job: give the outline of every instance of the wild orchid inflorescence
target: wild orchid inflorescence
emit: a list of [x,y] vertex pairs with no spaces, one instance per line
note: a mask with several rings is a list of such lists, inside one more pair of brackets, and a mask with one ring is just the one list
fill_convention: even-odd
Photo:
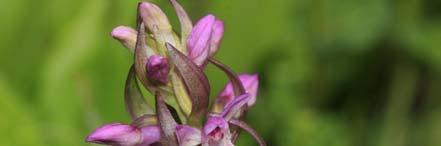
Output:
[[[255,103],[258,89],[258,76],[254,74],[245,74],[237,75],[226,66],[213,58],[218,49],[223,35],[224,27],[223,22],[212,15],[208,15],[202,18],[193,26],[186,12],[175,0],[170,0],[180,21],[181,29],[180,39],[174,32],[167,17],[157,5],[147,2],[139,2],[137,16],[137,30],[124,26],[116,27],[112,32],[112,36],[134,53],[134,62],[128,74],[125,87],[125,101],[126,109],[133,120],[130,124],[112,123],[98,128],[87,137],[86,142],[108,145],[129,146],[194,146],[198,145],[207,146],[233,146],[242,128],[251,134],[261,146],[265,144],[261,137],[255,131],[243,121],[247,109]],[[210,86],[207,78],[203,71],[208,62],[225,72],[230,81],[212,104],[209,104]],[[138,83],[138,79],[149,92],[155,95],[155,108],[151,107],[144,98]]]

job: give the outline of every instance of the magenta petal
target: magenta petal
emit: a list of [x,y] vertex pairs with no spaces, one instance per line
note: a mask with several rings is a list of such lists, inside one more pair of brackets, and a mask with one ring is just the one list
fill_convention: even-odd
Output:
[[108,124],[98,128],[87,137],[86,141],[88,142],[100,144],[111,145],[132,146],[140,143],[142,139],[142,135],[140,131],[136,128],[129,125],[126,125],[118,123],[111,123],[113,124]]
[[176,128],[176,135],[180,146],[195,146],[200,144],[201,142],[201,134],[200,130],[187,125],[178,125]]
[[218,49],[224,33],[224,25],[223,21],[219,20],[216,20],[213,26],[212,31],[210,43],[209,57],[214,56]]
[[153,143],[159,142],[159,141],[161,137],[160,132],[160,128],[157,126],[147,126],[149,127],[145,127],[141,128],[142,133],[142,137],[143,137],[141,145],[143,146],[147,146]]
[[203,65],[208,57],[209,57],[209,52],[210,47],[209,47],[211,35],[215,21],[215,16],[211,15],[207,15],[198,21],[191,32],[187,40],[187,43],[188,55],[191,60],[199,66]]
[[147,76],[150,80],[158,82],[164,84],[166,84],[168,80],[168,76],[170,69],[167,59],[159,55],[154,55],[150,57],[149,56],[146,67],[147,72]]
[[[239,78],[244,87],[246,92],[249,94],[250,94],[250,98],[248,102],[248,106],[251,106],[255,104],[257,95],[259,82],[257,74],[251,74],[253,75],[247,74],[243,74],[239,75]],[[223,100],[227,103],[231,102],[234,98],[234,91],[231,83],[228,83],[220,94],[217,100]]]

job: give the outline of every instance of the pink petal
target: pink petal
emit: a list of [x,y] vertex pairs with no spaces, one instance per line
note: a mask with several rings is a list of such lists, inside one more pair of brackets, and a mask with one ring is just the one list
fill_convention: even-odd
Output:
[[[250,98],[248,102],[248,105],[251,106],[255,104],[258,90],[259,79],[257,74],[242,74],[238,76],[245,89],[248,94],[250,94]],[[222,101],[222,102],[227,104],[233,100],[234,98],[234,93],[233,88],[231,83],[228,83],[220,94],[217,100],[220,102]]]
[[160,132],[160,128],[157,126],[147,126],[149,127],[145,127],[141,128],[143,139],[141,145],[143,146],[147,146],[153,143],[159,142],[159,141],[161,137]]
[[187,43],[188,55],[191,60],[199,66],[203,65],[208,57],[209,57],[209,49],[210,49],[209,45],[214,23],[215,23],[215,16],[211,15],[207,15],[198,21],[196,25],[194,27],[187,40]]
[[209,57],[214,56],[218,49],[224,33],[224,25],[223,21],[219,20],[216,20],[214,24],[212,33],[210,43]]
[[118,123],[111,123],[113,124],[108,124],[98,128],[87,137],[86,140],[88,142],[100,144],[112,145],[131,146],[135,145],[141,142],[142,138],[141,135],[142,137],[141,131],[136,128],[129,125],[126,125]]
[[234,99],[225,106],[221,114],[221,116],[227,120],[229,120],[234,116],[241,111],[242,107],[248,102],[250,98],[250,94],[246,93],[244,94],[239,96],[234,98]]

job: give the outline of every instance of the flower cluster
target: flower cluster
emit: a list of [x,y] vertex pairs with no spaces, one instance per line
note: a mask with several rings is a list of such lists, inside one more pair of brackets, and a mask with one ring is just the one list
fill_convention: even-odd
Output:
[[[254,74],[246,74],[236,75],[230,68],[213,58],[219,47],[220,42],[223,36],[224,28],[223,22],[212,15],[208,15],[199,20],[194,27],[183,7],[174,0],[170,0],[180,21],[181,31],[180,38],[172,29],[167,17],[157,5],[147,2],[139,2],[137,16],[137,30],[124,26],[116,27],[112,32],[112,36],[119,41],[134,54],[134,63],[130,69],[126,82],[124,99],[127,111],[133,120],[130,124],[115,123],[107,124],[98,128],[87,137],[87,142],[109,145],[130,146],[193,146],[199,145],[206,146],[233,146],[241,129],[250,133],[261,146],[266,144],[256,131],[243,121],[247,109],[255,103],[258,89],[258,76]],[[212,104],[209,103],[210,87],[208,80],[203,71],[208,62],[217,67],[227,75],[230,81]],[[150,92],[155,95],[155,107],[146,102],[139,86],[138,81]]]

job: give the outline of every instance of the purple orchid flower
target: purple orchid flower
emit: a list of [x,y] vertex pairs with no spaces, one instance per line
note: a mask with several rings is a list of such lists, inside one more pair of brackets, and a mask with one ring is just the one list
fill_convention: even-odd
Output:
[[[165,13],[155,4],[147,2],[140,2],[138,6],[137,25],[136,30],[126,26],[116,27],[112,32],[112,37],[119,41],[125,47],[134,53],[134,62],[129,71],[126,82],[124,98],[126,109],[132,120],[131,124],[112,123],[99,127],[86,138],[87,142],[107,145],[132,146],[234,146],[241,129],[250,133],[256,140],[260,146],[267,145],[254,129],[244,122],[246,110],[255,104],[259,83],[257,74],[246,74],[236,75],[230,68],[213,58],[218,49],[224,33],[224,23],[211,14],[200,19],[194,26],[182,6],[175,0],[170,0],[178,16],[181,26],[181,34],[179,38],[174,32]],[[209,108],[210,86],[206,75],[203,70],[207,63],[215,65],[229,77],[230,81],[212,104],[211,110]],[[150,92],[155,95],[155,108],[146,102],[138,82]]]

